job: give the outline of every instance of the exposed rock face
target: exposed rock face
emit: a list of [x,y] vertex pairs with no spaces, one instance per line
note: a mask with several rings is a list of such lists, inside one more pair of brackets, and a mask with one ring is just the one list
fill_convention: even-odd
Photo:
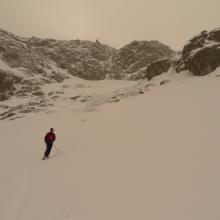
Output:
[[15,86],[15,84],[20,82],[21,80],[21,78],[15,76],[9,72],[4,71],[0,69],[0,101],[2,101],[6,100],[11,96],[14,94]]
[[217,28],[215,29],[210,32],[209,31],[208,37],[207,35],[208,40],[218,42],[220,42],[220,28]]
[[147,68],[145,77],[149,80],[151,79],[155,76],[159,75],[168,71],[171,66],[172,61],[169,59],[160,59],[162,60],[158,60],[154,62]]
[[97,80],[106,78],[112,78],[121,79],[127,74],[135,73],[136,72],[150,64],[156,60],[169,57],[173,54],[173,51],[168,47],[156,41],[135,41],[119,50],[113,48],[102,44],[97,40],[95,42],[75,40],[65,41],[60,41],[52,39],[42,39],[34,37],[30,38],[23,38],[3,30],[0,30],[0,58],[12,68],[18,68],[22,67],[31,73],[44,75],[50,78],[55,74],[54,69],[52,75],[47,73],[52,69],[50,64],[52,64],[59,68],[65,69],[69,74],[90,80]]
[[149,80],[155,76],[167,72],[170,66],[174,67],[177,73],[187,70],[194,74],[194,75],[199,76],[206,75],[212,72],[218,67],[220,66],[220,28],[209,31],[211,32],[203,31],[198,35],[193,38],[184,46],[183,51],[176,55],[170,60],[166,59],[159,61],[154,62],[148,66],[146,76]]
[[173,60],[172,65],[175,69],[177,73],[180,73],[182,71],[188,70],[187,69],[184,62],[182,58],[182,52],[178,54],[173,58]]
[[124,47],[119,50],[119,53],[115,60],[116,63],[124,69],[125,69],[127,73],[132,73],[136,72],[142,68],[147,66],[153,62],[159,59],[171,57],[174,53],[175,52],[168,47],[168,46],[164,45],[157,41],[133,41],[132,43]]
[[[205,31],[201,32],[201,34],[191,39],[184,47],[182,53],[182,58],[178,61],[181,63],[182,61],[182,68],[184,65],[186,70],[187,69],[195,75],[196,75],[200,76],[208,74],[212,72],[218,67],[220,66],[220,29],[214,29],[213,31],[209,32]],[[179,67],[177,65],[176,67],[177,71],[179,71]]]
[[185,63],[187,69],[191,71],[194,75],[200,76],[208,74],[212,72],[219,66],[220,66],[220,43],[218,47],[218,45],[214,45],[209,47],[204,47],[204,48],[200,50],[191,57],[186,60]]
[[147,67],[143,67],[145,68],[142,68],[136,72],[132,74],[129,75],[128,79],[131,80],[137,80],[146,78],[146,71]]
[[105,68],[95,59],[86,59],[88,60],[84,61],[77,62],[68,66],[68,69],[71,74],[75,76],[89,80],[96,80],[105,79],[106,75]]
[[[66,41],[50,39],[42,39],[34,37],[30,38],[20,37],[4,30],[0,29],[0,65],[2,61],[8,67],[5,69],[1,69],[0,77],[0,92],[1,100],[8,99],[10,95],[21,96],[25,96],[29,94],[36,96],[42,96],[41,85],[49,83],[58,83],[68,78],[75,76],[88,80],[117,79],[129,79],[136,80],[144,77],[147,66],[156,60],[172,56],[173,52],[170,48],[156,41],[135,41],[119,50],[100,43],[97,39],[96,42],[74,40]],[[16,82],[17,76],[21,80]]]
[[98,41],[94,42],[76,40],[68,41],[43,40],[36,38],[32,38],[31,43],[35,48],[38,54],[46,60],[50,61],[51,59],[59,67],[67,70],[69,74],[82,78],[90,80],[97,80],[104,79],[108,72],[105,71],[107,65],[109,60],[113,56],[117,53],[116,49],[103,45]]
[[[57,79],[57,74],[51,66],[51,64],[59,68],[67,70],[67,73],[72,75],[91,80],[95,80],[104,79],[107,74],[106,67],[111,57],[117,54],[117,50],[108,46],[101,44],[98,40],[94,42],[76,40],[68,41],[59,41],[51,39],[42,39],[34,37],[30,38],[22,38],[3,30],[0,30],[0,58],[12,68],[18,68],[23,67],[30,73],[44,75],[45,77],[61,80],[60,75]],[[64,76],[62,80],[66,78]],[[51,72],[51,74],[47,73]]]

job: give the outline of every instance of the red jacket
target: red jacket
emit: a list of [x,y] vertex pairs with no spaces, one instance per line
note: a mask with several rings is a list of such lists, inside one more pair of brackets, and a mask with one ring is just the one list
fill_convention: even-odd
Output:
[[45,139],[46,144],[48,142],[54,142],[56,138],[56,137],[55,133],[49,132],[45,135],[44,141]]

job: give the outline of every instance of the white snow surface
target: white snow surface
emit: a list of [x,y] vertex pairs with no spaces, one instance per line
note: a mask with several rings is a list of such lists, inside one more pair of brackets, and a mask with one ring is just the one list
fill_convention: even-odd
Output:
[[[220,68],[215,73],[204,77],[191,77],[188,73],[175,75],[171,72],[155,78],[152,83],[156,84],[163,79],[172,78],[172,82],[161,86],[157,86],[142,95],[126,99],[118,103],[110,103],[100,106],[94,111],[80,114],[74,111],[66,111],[65,108],[48,115],[42,113],[30,114],[23,118],[12,121],[0,121],[1,144],[0,151],[0,176],[1,180],[0,195],[0,219],[5,220],[132,220],[208,220],[220,220],[219,206],[220,202],[220,177],[219,173],[220,161],[219,133],[220,129],[220,103],[219,99],[220,87]],[[50,127],[54,127],[57,138],[49,160],[42,161],[44,146],[43,137]],[[110,83],[101,81],[97,85]]]

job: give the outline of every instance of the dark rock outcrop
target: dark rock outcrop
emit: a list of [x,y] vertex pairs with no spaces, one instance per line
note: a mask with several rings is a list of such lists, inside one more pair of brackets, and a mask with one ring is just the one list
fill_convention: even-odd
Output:
[[2,101],[6,100],[11,96],[14,94],[15,87],[16,83],[17,83],[21,82],[21,78],[14,75],[9,72],[5,71],[0,69],[0,101]]
[[154,77],[163,73],[167,72],[171,66],[172,62],[170,59],[160,59],[162,60],[158,60],[149,65],[148,69],[147,67],[145,78],[148,78],[146,79],[150,80]]
[[146,72],[146,78],[151,79],[155,76],[163,73],[167,71],[171,66],[175,69],[177,73],[179,73],[186,70],[190,71],[193,75],[200,76],[206,75],[212,72],[217,68],[220,67],[220,28],[209,31],[211,32],[203,31],[198,35],[194,37],[184,46],[183,50],[170,59],[165,59],[161,61],[156,61],[149,65]]
[[193,38],[184,46],[181,59],[179,59],[179,63],[175,63],[174,65],[178,73],[181,69],[179,64],[184,68],[188,70],[194,74],[195,75],[199,76],[206,75],[212,72],[218,67],[220,66],[220,29],[215,29],[209,32],[205,31],[202,31],[200,35],[196,36]]
[[180,73],[182,71],[188,70],[187,69],[184,62],[182,58],[182,52],[180,53],[173,58],[172,65],[175,69],[177,73]]
[[220,66],[220,43],[218,47],[218,45],[214,45],[207,47],[205,47],[198,51],[193,55],[187,59],[186,58],[185,64],[187,69],[195,75],[199,76],[206,75],[212,72],[218,67]]

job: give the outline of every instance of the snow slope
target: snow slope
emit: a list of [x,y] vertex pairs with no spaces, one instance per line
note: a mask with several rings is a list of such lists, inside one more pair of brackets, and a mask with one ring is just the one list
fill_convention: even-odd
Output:
[[[121,101],[123,102],[102,105],[92,112],[78,113],[63,110],[47,115],[41,113],[30,114],[26,117],[12,121],[0,121],[1,144],[0,153],[0,176],[1,180],[0,195],[0,219],[5,220],[110,220],[114,219],[121,220],[147,219],[152,220],[220,220],[219,206],[220,202],[220,177],[219,173],[220,161],[219,135],[220,127],[220,103],[219,99],[220,87],[220,78],[215,76],[220,74],[219,70],[212,75],[201,77],[190,77],[157,87],[142,95]],[[45,161],[41,160],[44,149],[43,137],[50,127],[54,127],[57,135],[57,140],[50,159]]]

